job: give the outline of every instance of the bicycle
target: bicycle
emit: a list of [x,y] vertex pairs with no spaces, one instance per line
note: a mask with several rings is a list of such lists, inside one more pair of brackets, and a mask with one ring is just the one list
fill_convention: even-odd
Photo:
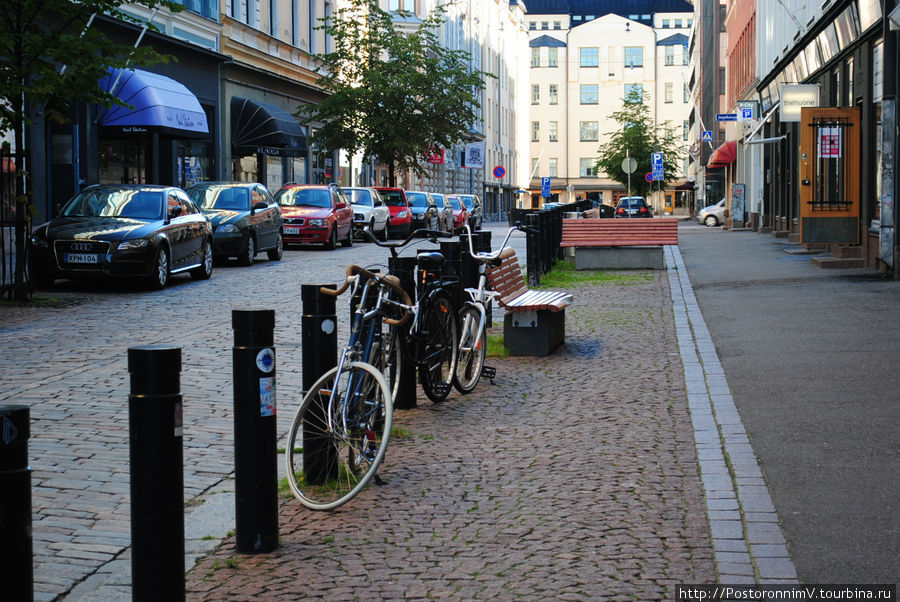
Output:
[[508,232],[499,250],[493,253],[483,252],[476,253],[473,247],[471,230],[468,224],[462,226],[467,236],[469,253],[478,266],[479,279],[477,288],[466,288],[465,292],[469,294],[470,298],[459,311],[460,329],[457,356],[457,367],[454,373],[453,385],[462,394],[472,393],[483,375],[492,381],[496,375],[496,369],[484,365],[487,351],[486,330],[486,322],[487,310],[497,293],[486,289],[487,281],[487,265],[501,265],[500,255],[505,248],[514,230],[526,231],[518,222]]
[[[393,347],[400,350],[394,359],[396,365],[390,366],[396,373],[400,373],[404,355],[415,365],[423,392],[435,404],[445,400],[453,388],[452,384],[457,362],[457,328],[456,311],[450,289],[458,284],[458,277],[440,275],[445,262],[444,256],[437,252],[424,252],[416,255],[417,276],[416,280],[417,302],[405,309],[412,313],[412,321],[408,334],[398,338],[397,328],[392,328],[387,340],[398,342]],[[451,233],[428,229],[420,229],[413,232],[401,243],[388,243],[377,240],[371,232],[364,230],[369,239],[378,246],[389,249],[393,258],[399,258],[399,250],[416,238],[426,237],[433,241],[438,237],[449,238]],[[392,384],[396,393],[396,384]]]
[[339,358],[338,365],[321,376],[306,393],[294,417],[288,434],[285,457],[287,478],[291,491],[305,506],[314,510],[329,510],[344,504],[360,492],[373,478],[384,457],[392,426],[393,397],[384,373],[390,353],[383,343],[382,325],[386,324],[391,330],[408,319],[408,312],[396,318],[390,317],[393,306],[408,307],[413,305],[395,277],[377,274],[355,265],[347,267],[345,282],[337,290],[322,288],[322,293],[340,295],[352,285],[354,294],[360,293],[360,301],[353,314],[350,337]]

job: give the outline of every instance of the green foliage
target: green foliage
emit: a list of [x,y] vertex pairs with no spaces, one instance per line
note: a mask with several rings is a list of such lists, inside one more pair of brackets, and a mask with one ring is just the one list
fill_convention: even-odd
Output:
[[349,5],[335,10],[330,19],[321,26],[333,39],[332,51],[316,55],[321,65],[319,84],[329,95],[321,104],[302,107],[299,112],[306,122],[323,124],[312,137],[328,151],[343,149],[352,153],[361,151],[392,167],[425,173],[420,161],[433,149],[450,147],[463,138],[469,125],[475,122],[479,91],[483,89],[486,73],[470,69],[468,52],[443,48],[438,35],[446,7],[440,5],[413,31],[405,33],[398,30],[393,17],[408,17],[410,13],[388,13],[373,0],[351,0]]
[[648,282],[654,278],[651,274],[641,271],[624,271],[576,270],[573,261],[558,261],[550,272],[542,277],[540,288],[553,289],[568,289],[586,285],[605,284],[616,286],[628,286]]
[[683,148],[672,131],[661,131],[654,128],[650,113],[647,94],[632,90],[627,95],[620,110],[611,114],[612,119],[620,125],[619,129],[606,135],[606,141],[599,147],[597,168],[624,186],[628,186],[628,174],[622,170],[622,163],[626,156],[626,152],[637,161],[637,168],[631,175],[631,195],[647,197],[651,187],[656,188],[659,183],[648,184],[643,176],[652,170],[651,161],[651,152],[664,152],[664,176],[663,187],[680,177]]

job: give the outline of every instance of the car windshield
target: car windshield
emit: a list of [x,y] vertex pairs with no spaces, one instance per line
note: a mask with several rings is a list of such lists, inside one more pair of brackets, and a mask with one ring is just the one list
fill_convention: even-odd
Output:
[[460,198],[466,207],[468,209],[472,209],[474,206],[474,202],[473,197],[467,196],[462,196],[458,198]]
[[354,189],[344,189],[348,195],[352,204],[365,206],[369,207],[373,207],[373,200],[371,192],[369,190],[359,189]]
[[331,193],[329,189],[311,188],[290,188],[280,190],[277,194],[275,199],[279,205],[286,206],[303,206],[331,208]]
[[410,193],[407,193],[407,199],[410,206],[423,208],[428,206],[428,201],[427,196],[423,193],[419,193],[414,192]]
[[451,202],[450,203],[454,210],[460,210],[463,208],[462,207],[460,203],[460,199],[457,197],[450,197],[447,199]]
[[85,190],[71,200],[63,209],[61,215],[69,217],[122,217],[143,220],[153,220],[162,219],[162,190],[111,189]]
[[187,191],[192,200],[203,210],[223,210],[250,211],[250,196],[247,188],[241,187],[215,185],[193,186]]
[[386,205],[391,206],[404,206],[407,204],[402,193],[399,191],[393,191],[379,190],[380,194]]

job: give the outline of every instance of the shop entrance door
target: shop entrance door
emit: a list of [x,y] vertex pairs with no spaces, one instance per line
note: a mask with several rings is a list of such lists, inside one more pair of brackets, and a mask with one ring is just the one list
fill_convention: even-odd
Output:
[[800,219],[801,243],[830,243],[859,244],[860,194],[860,112],[858,108],[817,108],[801,108],[800,183]]

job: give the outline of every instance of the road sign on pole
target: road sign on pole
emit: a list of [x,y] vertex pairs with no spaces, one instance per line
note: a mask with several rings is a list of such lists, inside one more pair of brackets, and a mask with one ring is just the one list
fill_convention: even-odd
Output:
[[705,130],[703,131],[702,132],[702,141],[705,142],[712,142],[713,137],[712,135],[712,131],[709,131]]
[[653,172],[647,172],[645,175],[645,181],[649,183],[653,182],[654,180],[654,176]]
[[542,184],[541,195],[544,198],[549,198],[551,195],[551,177],[541,177]]

